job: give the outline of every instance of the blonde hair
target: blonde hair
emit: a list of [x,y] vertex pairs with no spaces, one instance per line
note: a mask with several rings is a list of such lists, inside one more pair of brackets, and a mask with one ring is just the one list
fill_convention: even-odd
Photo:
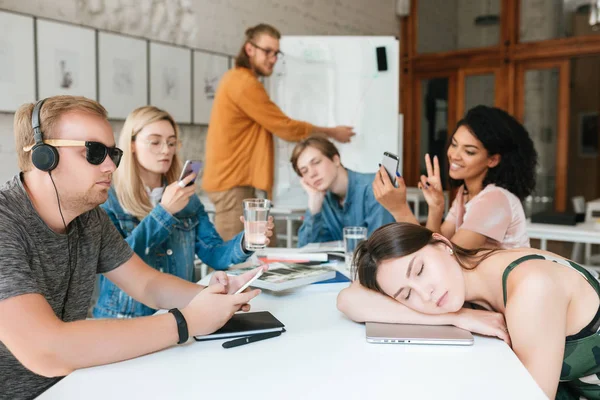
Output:
[[253,27],[246,29],[245,34],[245,39],[243,44],[235,60],[236,67],[241,67],[251,69],[250,60],[248,55],[246,52],[245,47],[247,43],[252,42],[262,35],[265,34],[279,40],[281,38],[281,34],[277,29],[270,25],[261,23]]
[[[133,142],[136,136],[144,127],[157,121],[166,120],[172,125],[177,139],[179,140],[180,136],[178,125],[169,113],[154,106],[145,106],[136,109],[129,114],[121,131],[119,142],[119,146],[123,151],[123,156],[119,167],[113,174],[114,187],[118,201],[126,211],[141,220],[151,212],[153,208],[149,198],[139,174],[139,164],[132,151]],[[182,168],[180,160],[176,151],[169,169],[166,174],[167,185],[177,180]]]
[[[94,100],[79,96],[74,96],[62,95],[47,98],[40,110],[40,128],[43,134],[44,140],[58,137],[57,127],[62,116],[67,113],[72,112],[82,112],[89,113],[107,119],[107,112],[104,107]],[[24,104],[16,111],[14,119],[14,132],[18,165],[21,171],[25,172],[30,171],[33,167],[31,160],[31,151],[25,152],[23,148],[34,145],[34,141],[32,123],[32,113],[35,106],[33,102]]]
[[325,137],[321,135],[313,135],[297,143],[292,152],[290,160],[294,170],[298,176],[303,177],[297,165],[299,157],[306,148],[312,147],[320,151],[326,157],[333,161],[334,157],[336,156],[340,157],[339,151],[333,143]]

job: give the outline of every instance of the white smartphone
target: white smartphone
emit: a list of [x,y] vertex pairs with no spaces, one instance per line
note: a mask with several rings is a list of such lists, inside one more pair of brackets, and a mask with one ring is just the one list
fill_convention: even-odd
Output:
[[397,174],[399,163],[398,157],[394,154],[388,152],[384,152],[381,164],[385,168],[387,172],[391,182],[395,185],[395,181]]
[[235,293],[236,294],[238,294],[242,292],[247,288],[256,280],[262,275],[264,270],[261,268],[255,276],[254,276],[238,289]]

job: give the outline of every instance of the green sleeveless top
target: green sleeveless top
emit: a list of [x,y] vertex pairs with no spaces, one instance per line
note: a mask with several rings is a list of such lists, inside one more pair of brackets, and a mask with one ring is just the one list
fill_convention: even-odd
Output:
[[[597,331],[600,324],[600,308],[593,320],[579,334],[567,337],[565,341],[565,349],[559,385],[556,399],[600,399],[600,332]],[[600,283],[583,267],[569,260],[545,255],[528,255],[515,260],[505,269],[502,279],[504,304],[506,307],[507,297],[507,291],[506,284],[509,273],[520,264],[529,260],[546,260],[555,262],[573,269],[580,273],[590,284],[600,296]]]

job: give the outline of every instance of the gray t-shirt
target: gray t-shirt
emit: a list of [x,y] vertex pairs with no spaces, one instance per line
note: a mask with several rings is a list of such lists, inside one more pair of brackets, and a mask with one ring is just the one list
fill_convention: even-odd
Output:
[[[46,225],[34,208],[24,188],[19,174],[0,188],[0,301],[16,296],[27,294],[41,294],[49,303],[57,317],[65,321],[85,320],[92,295],[96,274],[111,271],[129,260],[134,253],[123,239],[102,209],[98,207],[77,217],[68,227],[68,243],[66,234],[57,234]],[[26,399],[35,397],[57,382],[61,378],[45,378],[26,369],[0,341],[0,399]],[[47,195],[49,200],[56,195],[53,191]],[[69,260],[68,245],[71,255]]]

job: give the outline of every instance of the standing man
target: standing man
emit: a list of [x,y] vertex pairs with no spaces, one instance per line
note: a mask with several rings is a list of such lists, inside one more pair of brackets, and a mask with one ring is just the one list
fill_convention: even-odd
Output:
[[271,76],[278,57],[282,54],[279,49],[280,32],[273,27],[262,23],[246,30],[245,41],[236,59],[236,67],[224,75],[217,90],[210,120],[206,145],[206,164],[202,185],[215,207],[215,225],[223,240],[228,241],[244,229],[239,217],[242,213],[242,200],[264,194],[271,196],[274,173],[274,149],[272,133],[287,141],[299,141],[315,133],[322,133],[342,143],[348,142],[355,134],[350,126],[339,126],[331,128],[314,126],[307,122],[290,119],[270,99],[264,87],[258,78]]

